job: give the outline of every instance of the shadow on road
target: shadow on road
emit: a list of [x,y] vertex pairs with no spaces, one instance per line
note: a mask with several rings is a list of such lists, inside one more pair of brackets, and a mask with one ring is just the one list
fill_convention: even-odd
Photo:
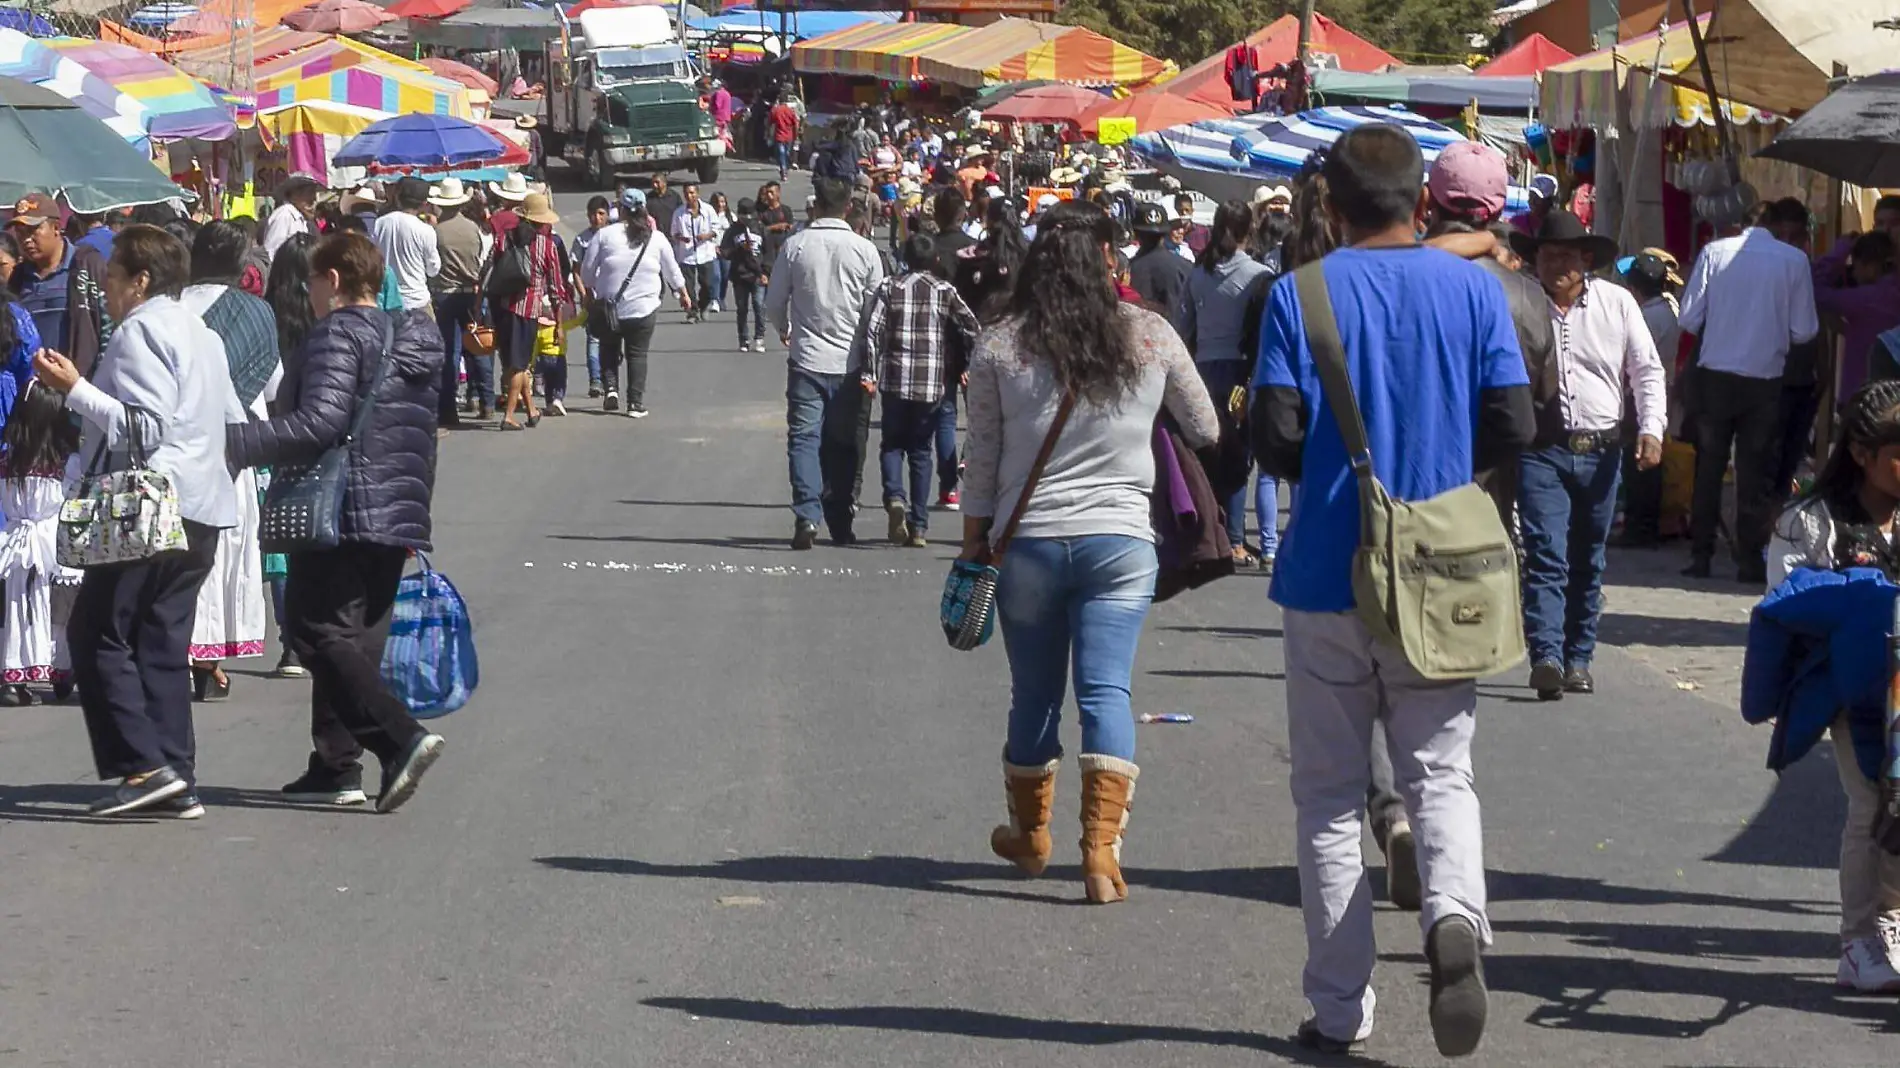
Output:
[[1603,644],[1618,646],[1638,645],[1668,647],[1741,647],[1746,643],[1748,621],[1711,620],[1642,615],[1607,611],[1600,616],[1598,639]]
[[1198,679],[1240,678],[1246,679],[1285,680],[1284,672],[1223,670],[1211,669],[1156,669],[1147,671],[1147,675],[1166,677]]
[[771,503],[753,503],[718,501],[671,501],[640,499],[624,499],[616,502],[623,505],[648,507],[711,508],[782,510],[789,509],[785,502]]
[[1752,898],[1688,890],[1668,890],[1617,885],[1596,879],[1541,873],[1521,873],[1487,870],[1487,889],[1491,901],[1564,901],[1626,906],[1682,906],[1747,909],[1792,915],[1821,916],[1838,914],[1838,901],[1798,901],[1775,897]]
[[1172,625],[1158,628],[1165,631],[1199,634],[1205,634],[1224,639],[1242,639],[1283,638],[1283,631],[1276,627],[1245,627],[1223,626]]
[[659,537],[636,535],[602,535],[548,534],[548,538],[555,540],[589,542],[640,543],[682,545],[696,545],[721,548],[756,549],[790,552],[789,536],[769,538],[753,537],[697,538],[679,537]]
[[[106,785],[86,783],[51,783],[15,786],[0,786],[0,821],[102,823],[150,822],[161,817],[139,813],[118,817],[95,817],[86,812],[86,806],[106,792]],[[209,786],[198,787],[199,798],[208,807],[292,810],[308,812],[368,812],[368,806],[342,806],[292,803],[285,800],[279,791]]]
[[1301,1048],[1293,1040],[1245,1032],[1162,1025],[1042,1019],[947,1007],[893,1006],[800,1007],[777,1002],[728,998],[657,997],[642,1000],[641,1004],[707,1018],[794,1027],[845,1027],[1084,1046],[1102,1046],[1141,1041],[1232,1047],[1255,1050],[1303,1064],[1341,1064],[1378,1065],[1385,1063],[1362,1056],[1347,1058],[1322,1056]]
[[1706,860],[1723,863],[1825,870],[1837,869],[1840,858],[1840,831],[1846,819],[1845,797],[1840,786],[1831,745],[1824,744],[1777,776],[1775,787],[1758,811],[1734,837]]
[[1550,920],[1493,920],[1497,932],[1558,936],[1578,945],[1601,949],[1731,961],[1759,961],[1765,959],[1828,961],[1839,954],[1839,937],[1830,931],[1793,931],[1766,929],[1587,921],[1573,922]]

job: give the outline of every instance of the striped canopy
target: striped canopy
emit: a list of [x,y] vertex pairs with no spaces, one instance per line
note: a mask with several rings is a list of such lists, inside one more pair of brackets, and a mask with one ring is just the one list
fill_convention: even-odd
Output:
[[952,38],[934,43],[918,57],[919,74],[924,79],[977,89],[996,81],[1023,80],[1041,75],[1005,79],[989,77],[987,73],[1006,61],[1067,34],[1070,27],[1018,18],[1003,18]]
[[793,68],[801,73],[824,73],[874,77],[889,81],[916,81],[920,76],[915,54],[938,43],[974,32],[971,28],[947,23],[870,23],[851,27],[792,46]]
[[137,147],[148,148],[151,142],[185,139],[224,140],[236,134],[233,115],[205,86],[155,57],[123,45],[87,39],[67,37],[32,39],[16,30],[0,29],[0,74],[40,84],[77,103]]
[[1161,83],[1173,77],[1179,70],[1172,61],[1157,59],[1087,28],[1075,27],[1049,41],[1039,44],[984,71],[985,80],[992,83],[1037,79],[1056,80],[1089,87],[1125,86],[1142,87]]

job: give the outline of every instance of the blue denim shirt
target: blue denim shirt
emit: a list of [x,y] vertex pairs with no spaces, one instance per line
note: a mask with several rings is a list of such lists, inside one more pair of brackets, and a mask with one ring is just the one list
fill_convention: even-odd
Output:
[[1225,360],[1243,360],[1247,355],[1240,350],[1246,330],[1245,314],[1249,289],[1256,279],[1270,270],[1243,251],[1238,251],[1210,272],[1197,264],[1190,272],[1181,301],[1173,313],[1174,325],[1193,353],[1196,364]]

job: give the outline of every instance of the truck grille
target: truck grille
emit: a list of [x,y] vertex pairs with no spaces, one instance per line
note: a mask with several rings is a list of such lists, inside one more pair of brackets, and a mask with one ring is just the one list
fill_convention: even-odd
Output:
[[701,111],[695,102],[673,102],[640,105],[633,110],[633,125],[630,132],[638,139],[644,141],[689,139],[697,135]]

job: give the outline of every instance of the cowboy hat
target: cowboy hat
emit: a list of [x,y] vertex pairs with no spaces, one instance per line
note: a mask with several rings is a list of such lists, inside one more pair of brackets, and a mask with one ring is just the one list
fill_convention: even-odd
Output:
[[472,192],[465,187],[461,179],[454,177],[447,177],[432,187],[428,199],[430,203],[440,207],[452,207],[466,204],[473,196]]
[[1047,179],[1053,184],[1060,186],[1074,185],[1082,180],[1084,176],[1081,171],[1073,167],[1066,166],[1053,169]]
[[516,203],[520,203],[530,192],[527,180],[521,173],[515,172],[507,175],[503,182],[489,182],[489,188],[493,195],[502,200]]
[[534,116],[525,114],[515,117],[514,124],[518,129],[529,130],[535,129],[538,125],[538,121]]
[[539,192],[526,194],[517,213],[520,218],[539,224],[555,224],[559,222],[559,215],[554,210],[547,194]]
[[990,149],[984,145],[979,143],[970,145],[963,153],[963,159],[967,161],[979,157],[987,156],[991,154]]
[[1171,231],[1174,225],[1174,221],[1165,207],[1156,201],[1144,201],[1136,207],[1132,227],[1136,233],[1153,234],[1165,234]]
[[1513,250],[1527,261],[1534,260],[1540,247],[1545,244],[1557,244],[1575,247],[1591,256],[1593,269],[1610,267],[1617,256],[1617,244],[1612,238],[1591,233],[1573,213],[1562,209],[1552,209],[1546,217],[1535,235],[1514,231],[1509,238]]
[[1678,259],[1667,250],[1659,247],[1649,247],[1643,249],[1641,254],[1655,257],[1663,263],[1667,271],[1667,281],[1672,285],[1680,287],[1685,284],[1683,278],[1679,275],[1680,267]]

